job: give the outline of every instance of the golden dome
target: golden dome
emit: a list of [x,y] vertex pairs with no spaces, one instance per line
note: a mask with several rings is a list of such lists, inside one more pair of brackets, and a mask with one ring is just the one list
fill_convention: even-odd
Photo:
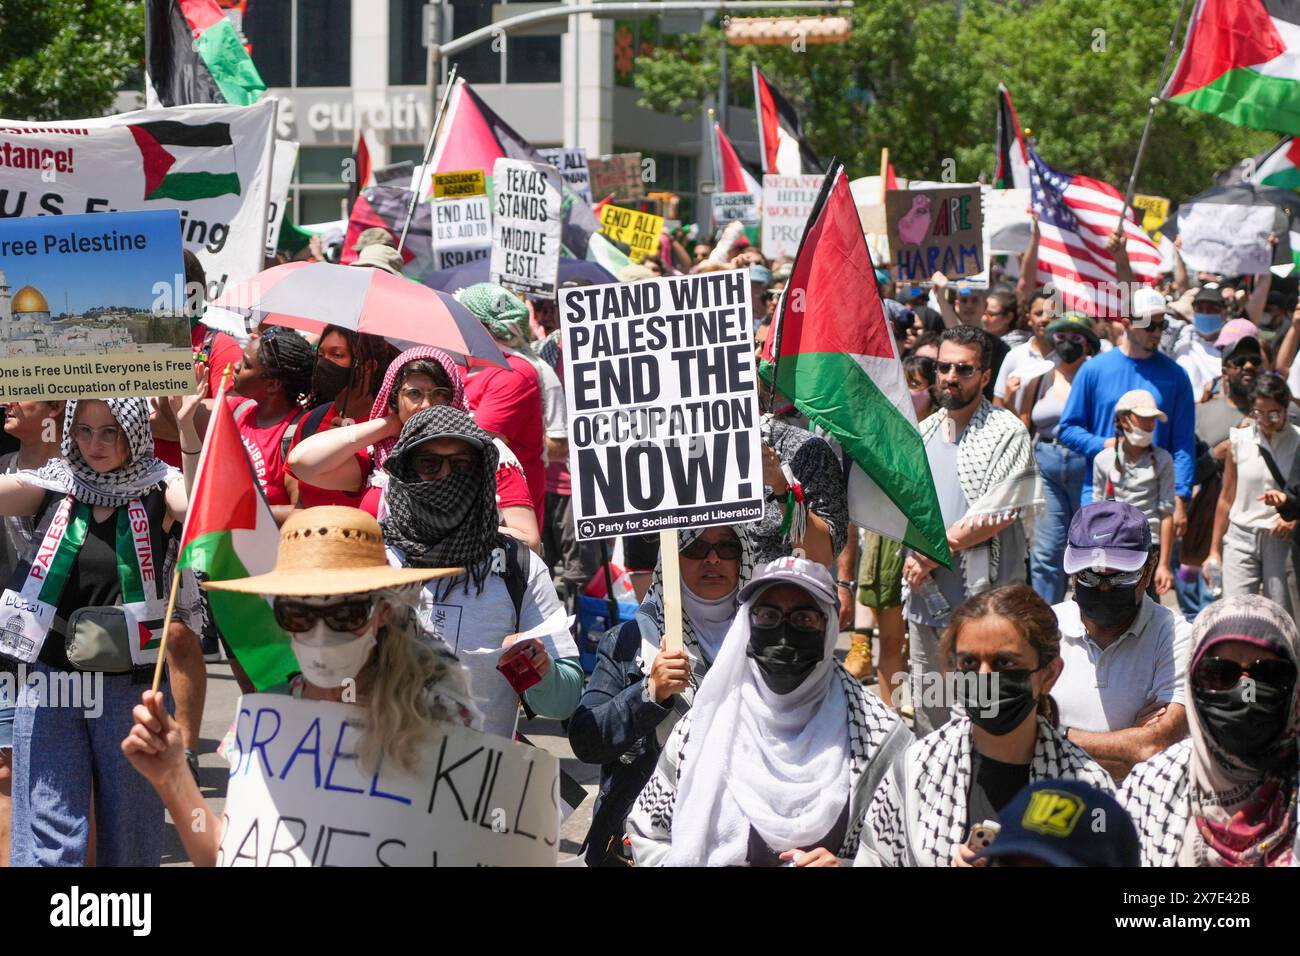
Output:
[[49,313],[50,309],[48,302],[40,291],[29,285],[22,288],[12,297],[12,313],[35,313],[40,312]]

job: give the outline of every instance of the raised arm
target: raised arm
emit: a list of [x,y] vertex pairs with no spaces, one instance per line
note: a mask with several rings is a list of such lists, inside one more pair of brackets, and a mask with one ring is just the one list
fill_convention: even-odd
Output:
[[382,418],[343,427],[324,430],[301,440],[289,451],[286,468],[298,479],[320,488],[355,493],[362,489],[366,477],[354,457],[365,448],[389,437],[396,437],[400,432],[401,426],[395,414],[390,414]]

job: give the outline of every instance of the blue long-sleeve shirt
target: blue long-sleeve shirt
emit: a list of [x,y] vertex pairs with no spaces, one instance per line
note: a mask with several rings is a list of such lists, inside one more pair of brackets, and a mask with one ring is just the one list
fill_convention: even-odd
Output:
[[1119,398],[1129,390],[1142,389],[1152,393],[1160,410],[1168,416],[1167,423],[1157,419],[1154,443],[1170,452],[1174,461],[1176,494],[1187,499],[1192,493],[1195,458],[1195,402],[1188,374],[1173,360],[1160,352],[1146,359],[1133,359],[1116,348],[1084,363],[1076,375],[1059,424],[1058,439],[1066,446],[1088,458],[1081,504],[1092,502],[1092,459],[1115,434],[1114,411]]

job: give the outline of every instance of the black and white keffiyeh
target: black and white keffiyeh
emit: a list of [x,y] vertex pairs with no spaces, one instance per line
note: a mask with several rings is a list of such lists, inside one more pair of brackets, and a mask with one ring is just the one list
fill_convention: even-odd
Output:
[[53,459],[39,470],[18,472],[15,477],[23,483],[72,496],[75,500],[94,506],[119,507],[141,498],[150,490],[178,475],[177,471],[155,456],[148,402],[144,397],[103,399],[128,441],[131,456],[126,464],[109,472],[99,473],[86,462],[73,436],[78,400],[67,402],[61,445],[61,457]]
[[[381,523],[386,543],[401,550],[408,567],[463,567],[467,569],[466,590],[471,580],[480,593],[492,568],[493,551],[502,546],[498,523],[495,476],[498,460],[492,437],[476,425],[468,413],[446,406],[438,406],[422,410],[408,420],[384,466],[389,476],[386,493],[388,511]],[[436,438],[464,439],[479,447],[480,468],[469,475],[450,474],[437,481],[422,481],[414,470],[413,453],[418,446]]]
[[1188,797],[1192,751],[1190,741],[1183,740],[1135,766],[1123,782],[1118,799],[1129,813],[1138,832],[1141,850],[1141,865],[1145,867],[1171,867],[1177,865],[1191,816],[1191,803]]
[[[972,776],[971,744],[973,723],[963,715],[909,746],[904,760],[891,771],[871,802],[862,839],[863,849],[855,865],[906,866],[948,866],[955,848],[966,840],[971,822],[968,818],[968,800]],[[1111,776],[1079,748],[1067,740],[1041,715],[1037,720],[1037,737],[1029,774],[1030,782],[1045,779],[1079,779],[1109,794],[1115,791]],[[906,779],[896,779],[900,769]]]

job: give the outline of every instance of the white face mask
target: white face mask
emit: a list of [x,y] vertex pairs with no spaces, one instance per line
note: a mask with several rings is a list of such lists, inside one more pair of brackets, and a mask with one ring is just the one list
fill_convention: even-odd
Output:
[[306,680],[318,687],[331,689],[341,687],[348,679],[355,679],[368,660],[371,652],[376,644],[375,629],[371,626],[362,636],[352,632],[332,630],[321,619],[308,632],[291,634],[292,648]]
[[1132,445],[1136,447],[1143,448],[1150,446],[1153,442],[1154,436],[1154,431],[1149,431],[1134,427],[1130,427],[1125,430],[1126,440]]

